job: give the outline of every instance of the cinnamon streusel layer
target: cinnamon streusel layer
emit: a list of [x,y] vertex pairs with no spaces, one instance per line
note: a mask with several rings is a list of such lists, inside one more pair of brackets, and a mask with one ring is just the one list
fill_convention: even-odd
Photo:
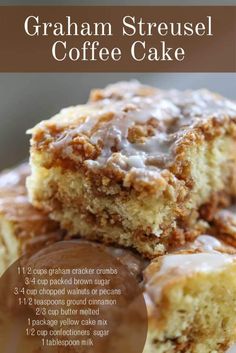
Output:
[[31,158],[32,174],[28,181],[30,199],[34,206],[46,212],[72,235],[79,233],[82,237],[136,248],[139,252],[151,258],[166,251],[172,244],[183,244],[190,234],[188,229],[193,228],[198,217],[198,210],[210,212],[211,207],[217,208],[222,199],[228,202],[232,196],[236,194],[236,104],[218,95],[205,90],[193,91],[164,91],[132,81],[111,85],[102,90],[93,90],[87,104],[64,109],[50,120],[43,121],[30,131],[32,135],[31,146]]

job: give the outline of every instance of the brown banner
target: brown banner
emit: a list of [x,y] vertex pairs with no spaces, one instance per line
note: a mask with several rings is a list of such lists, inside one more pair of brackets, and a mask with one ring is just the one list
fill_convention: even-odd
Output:
[[236,72],[236,6],[107,6],[0,6],[0,72],[139,72]]

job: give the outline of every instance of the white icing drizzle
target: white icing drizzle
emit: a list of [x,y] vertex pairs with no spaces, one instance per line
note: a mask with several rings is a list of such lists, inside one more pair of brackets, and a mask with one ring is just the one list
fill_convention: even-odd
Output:
[[[145,171],[149,170],[156,174],[151,177],[159,176],[161,170],[170,163],[174,147],[178,141],[190,127],[197,125],[210,117],[221,118],[236,116],[236,104],[205,90],[180,92],[175,90],[163,91],[143,85],[135,81],[128,83],[121,83],[109,86],[101,91],[101,98],[92,100],[86,105],[64,109],[52,119],[60,126],[65,126],[65,136],[52,144],[51,148],[61,149],[64,156],[72,157],[73,152],[70,148],[66,148],[72,139],[79,135],[85,136],[94,145],[103,145],[100,155],[94,160],[89,159],[84,163],[90,168],[102,168],[108,164],[125,172],[138,173],[141,177]],[[133,142],[128,139],[129,128],[138,124],[144,127],[152,118],[157,123],[152,134],[140,141]],[[107,115],[111,117],[106,120]]]
[[191,249],[198,250],[201,252],[193,253],[182,253],[170,254],[160,257],[160,268],[153,276],[152,274],[156,266],[155,262],[150,264],[149,266],[155,266],[151,271],[151,276],[147,276],[146,286],[148,294],[160,299],[163,287],[178,276],[187,276],[196,273],[208,273],[218,271],[222,269],[226,266],[236,261],[236,254],[232,255],[218,251],[216,249],[223,250],[224,248],[224,244],[218,240],[211,236],[203,235],[198,237],[195,241],[187,246],[186,249]]
[[212,236],[208,235],[199,235],[195,240],[195,241],[186,246],[186,249],[191,249],[201,251],[197,253],[185,253],[169,254],[162,257],[162,261],[160,271],[158,272],[158,276],[162,276],[168,272],[175,271],[182,273],[201,272],[205,272],[209,271],[216,270],[224,265],[233,261],[236,259],[236,255],[230,255],[226,253],[222,253],[225,247],[224,243]]
[[30,173],[30,169],[29,166],[25,163],[23,163],[23,164],[16,168],[12,170],[8,170],[4,171],[0,174],[0,191],[1,193],[1,189],[10,188],[21,185],[24,186],[26,175],[27,177]]
[[221,268],[227,264],[232,263],[235,259],[235,257],[225,254],[214,252],[216,253],[207,253],[185,254],[176,254],[164,256],[162,260],[162,264],[158,276],[166,275],[172,271],[184,274],[187,274],[195,272],[208,272],[215,271]]
[[214,237],[207,235],[201,235],[196,238],[194,242],[189,245],[189,248],[194,249],[198,249],[205,252],[216,252],[225,245],[219,240]]

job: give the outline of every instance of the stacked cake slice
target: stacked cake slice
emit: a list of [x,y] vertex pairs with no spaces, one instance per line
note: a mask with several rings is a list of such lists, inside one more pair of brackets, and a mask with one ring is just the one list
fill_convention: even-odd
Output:
[[179,352],[198,353],[225,352],[230,345],[236,341],[236,277],[236,249],[222,243],[215,238],[207,235],[203,235],[196,238],[194,242],[186,244],[184,249],[159,257],[148,266],[144,272],[145,293],[149,314],[149,329],[146,352],[161,353]]
[[0,274],[2,274],[10,264],[14,261],[21,255],[27,252],[35,251],[38,249],[51,243],[62,239],[63,231],[59,230],[58,224],[47,217],[45,213],[35,208],[29,203],[25,185],[26,177],[29,175],[30,171],[28,164],[24,164],[12,170],[7,171],[0,174]]

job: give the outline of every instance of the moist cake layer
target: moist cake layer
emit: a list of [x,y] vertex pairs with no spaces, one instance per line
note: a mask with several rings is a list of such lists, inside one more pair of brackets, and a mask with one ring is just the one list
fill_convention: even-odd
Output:
[[48,212],[51,218],[56,220],[73,235],[78,233],[83,237],[134,247],[146,256],[152,257],[162,253],[174,243],[183,243],[189,228],[193,226],[198,216],[197,210],[204,205],[219,204],[223,196],[227,199],[236,194],[236,184],[235,180],[236,158],[234,151],[236,147],[236,104],[220,96],[205,90],[180,92],[175,90],[165,91],[142,85],[137,82],[125,82],[109,86],[103,90],[92,91],[88,104],[64,109],[50,120],[44,121],[31,130],[32,136],[31,157],[32,175],[28,181],[29,198],[35,206]]
[[25,184],[26,178],[30,173],[30,169],[28,164],[24,164],[12,170],[7,171],[0,174],[0,274],[4,271],[8,265],[17,259],[21,255],[28,252],[32,252],[52,242],[62,239],[63,232],[60,231],[57,223],[49,219],[45,213],[34,208],[28,201]]

